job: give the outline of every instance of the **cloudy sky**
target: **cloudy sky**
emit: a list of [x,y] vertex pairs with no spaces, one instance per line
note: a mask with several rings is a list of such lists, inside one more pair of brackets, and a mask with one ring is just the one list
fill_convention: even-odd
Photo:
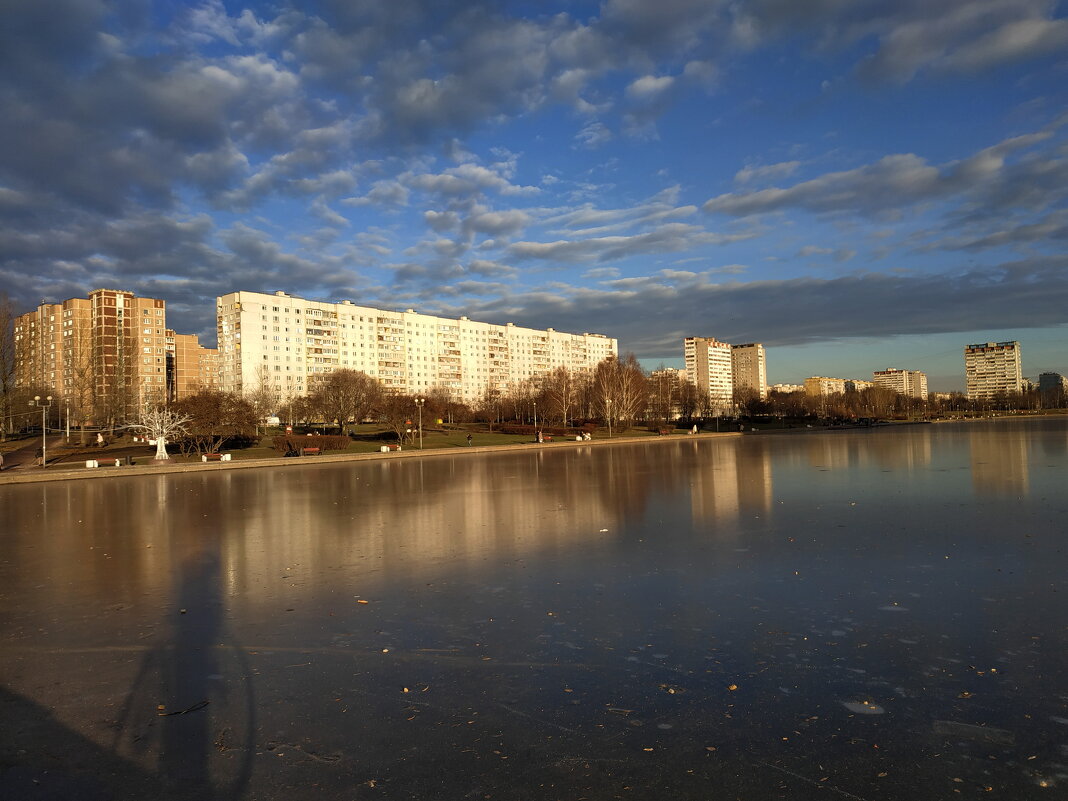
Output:
[[473,0],[311,0],[270,2],[146,0],[5,0],[0,35],[0,285],[23,310],[106,286],[167,299],[171,325],[214,344],[214,296],[237,289],[268,291],[564,330],[607,332],[647,364],[680,364],[684,335],[766,343],[771,382],[795,381],[814,374],[858,376],[890,366],[927,370],[933,389],[963,388],[962,345],[980,340],[1019,338],[1027,374],[1068,369],[1068,5],[1051,0],[640,0],[497,2]]

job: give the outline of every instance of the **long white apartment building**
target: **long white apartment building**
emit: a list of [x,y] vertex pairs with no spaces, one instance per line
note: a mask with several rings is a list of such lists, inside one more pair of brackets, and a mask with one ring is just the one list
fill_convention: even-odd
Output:
[[604,358],[618,356],[618,340],[594,333],[572,334],[527,328],[421,314],[411,309],[400,312],[358,305],[348,301],[334,302],[312,301],[282,292],[268,293],[237,291],[217,298],[217,318],[220,389],[233,392],[254,391],[267,385],[284,398],[308,394],[316,378],[340,369],[361,371],[379,380],[386,388],[405,393],[424,393],[435,387],[445,388],[467,402],[481,398],[487,389],[505,391],[511,386],[561,367],[577,372],[592,371]]

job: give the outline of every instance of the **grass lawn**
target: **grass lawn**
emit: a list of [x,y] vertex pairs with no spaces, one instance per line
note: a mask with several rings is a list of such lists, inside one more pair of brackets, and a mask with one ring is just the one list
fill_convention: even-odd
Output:
[[[104,464],[117,459],[123,462],[129,457],[137,464],[146,464],[154,458],[155,448],[144,442],[133,442],[132,437],[120,437],[101,449],[93,443],[81,447],[73,436],[71,445],[49,449],[50,466],[71,468],[83,466],[86,460],[95,459]],[[472,436],[471,446],[486,447],[534,443],[534,437],[529,434],[508,434],[487,430],[484,425],[458,426],[460,425],[427,427],[423,428],[423,450],[443,450],[468,447],[467,434]],[[356,427],[354,433],[356,437],[344,451],[327,451],[329,455],[372,453],[378,452],[383,444],[395,443],[396,439],[381,437],[386,431],[380,425],[367,424]],[[273,446],[273,438],[282,432],[275,430],[264,435],[257,444],[247,448],[223,449],[234,460],[278,459],[281,455]],[[641,427],[613,433],[612,439],[628,439],[657,436],[657,432]],[[184,456],[172,448],[168,452],[175,463],[201,462],[199,454]],[[607,429],[600,429],[592,435],[595,440],[609,439]],[[403,445],[404,450],[419,449],[418,435],[413,443],[406,441]],[[17,441],[0,444],[5,451],[26,443]],[[555,437],[554,443],[568,441],[564,438]],[[676,429],[673,433],[687,433],[681,429]]]
[[[487,447],[533,443],[534,437],[528,434],[508,434],[487,430],[483,425],[423,427],[423,450],[442,450],[468,447],[467,436],[472,435],[471,447]],[[328,451],[327,454],[353,454],[378,452],[383,444],[396,443],[395,439],[378,437],[388,432],[380,426],[372,424],[364,424],[356,427],[353,432],[356,437],[344,451]],[[229,450],[234,460],[277,458],[281,455],[273,446],[272,440],[282,432],[275,431],[264,436],[257,445],[248,448]],[[649,431],[644,428],[632,428],[622,434],[614,432],[612,439],[657,436],[657,431]],[[414,442],[404,441],[403,450],[414,450],[419,448],[418,434]],[[594,432],[593,438],[599,440],[608,439],[607,429]],[[336,428],[319,433],[336,434]],[[562,438],[556,437],[553,442],[563,442]],[[686,433],[680,429],[674,433]]]

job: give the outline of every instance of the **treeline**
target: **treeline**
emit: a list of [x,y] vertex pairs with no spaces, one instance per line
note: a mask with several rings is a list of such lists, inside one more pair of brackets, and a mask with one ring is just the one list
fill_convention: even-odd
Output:
[[[603,360],[594,370],[577,372],[560,367],[502,390],[488,390],[473,404],[443,386],[418,394],[394,392],[369,375],[349,369],[337,370],[313,382],[310,395],[285,398],[274,390],[269,373],[262,371],[258,385],[239,396],[209,388],[167,404],[162,396],[140,397],[132,381],[122,380],[123,369],[115,371],[119,378],[107,393],[94,389],[91,371],[72,368],[67,395],[54,398],[45,415],[50,430],[68,426],[84,445],[87,430],[117,430],[143,422],[146,408],[168,408],[185,422],[165,439],[187,450],[203,453],[258,440],[265,422],[272,417],[305,430],[326,429],[345,436],[359,423],[376,422],[402,440],[422,421],[425,428],[440,420],[448,424],[479,422],[493,427],[509,424],[547,428],[574,428],[594,424],[617,432],[639,424],[653,427],[690,426],[717,418],[771,418],[835,421],[948,417],[1066,407],[1065,390],[1001,395],[988,401],[970,401],[962,393],[924,401],[878,387],[828,396],[772,392],[763,400],[752,390],[738,392],[731,398],[711,398],[671,370],[644,371],[633,354]],[[28,406],[34,395],[47,396],[50,391],[14,386],[14,344],[11,340],[11,305],[0,297],[0,436],[40,424],[40,408]]]

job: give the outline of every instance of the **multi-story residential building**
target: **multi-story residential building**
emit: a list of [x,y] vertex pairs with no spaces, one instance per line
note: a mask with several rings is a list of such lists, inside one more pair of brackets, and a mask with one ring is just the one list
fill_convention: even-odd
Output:
[[884,370],[873,372],[874,385],[886,388],[907,396],[927,400],[928,394],[927,375],[920,371],[913,371],[894,368],[888,368]]
[[220,389],[241,393],[268,387],[284,399],[307,394],[316,380],[340,368],[361,371],[379,380],[387,389],[408,393],[426,392],[435,387],[445,388],[467,402],[477,400],[488,390],[504,390],[527,379],[546,375],[559,366],[577,372],[592,371],[601,360],[618,355],[618,340],[597,333],[574,334],[473,321],[464,316],[457,319],[421,314],[411,309],[399,312],[342,302],[311,301],[282,292],[268,293],[237,291],[217,298],[217,316]]
[[802,384],[795,384],[779,383],[777,384],[773,384],[769,389],[770,392],[774,392],[786,394],[800,392],[804,392],[806,387]]
[[734,387],[732,361],[732,346],[715,338],[697,337],[687,337],[684,341],[685,370],[689,381],[695,385],[700,393],[707,398],[717,411],[729,410],[733,405],[733,393]]
[[1021,349],[1018,341],[994,342],[967,345],[964,350],[967,395],[970,400],[990,400],[1002,393],[1019,393],[1023,390],[1021,360]]
[[117,290],[99,289],[90,293],[88,299],[72,298],[58,304],[42,304],[35,310],[16,318],[14,329],[16,349],[16,382],[18,386],[48,390],[68,399],[84,396],[96,403],[122,395],[127,406],[152,397],[164,398],[166,394],[165,305],[163,300],[137,297],[131,293]]
[[766,372],[766,354],[764,346],[760,343],[731,344],[732,374],[733,390],[736,392],[744,390],[751,390],[761,399],[766,399],[768,391]]
[[847,379],[827,377],[811,377],[804,380],[804,390],[809,396],[819,397],[850,392],[860,392],[873,386],[873,382],[856,379]]
[[[62,395],[70,367],[69,358],[65,358],[64,344],[67,340],[68,323],[77,323],[79,332],[88,324],[89,302],[78,298],[77,304],[74,300],[61,304],[42,303],[35,310],[16,317],[14,321],[13,332],[15,347],[15,381],[17,386],[30,389],[46,391],[55,396]],[[68,308],[71,312],[72,320],[64,313]]]
[[192,395],[202,389],[217,388],[219,376],[218,350],[200,346],[198,335],[183,335],[167,328],[166,340],[167,397],[169,401],[175,401]]
[[1068,390],[1068,380],[1061,374],[1054,372],[1044,372],[1039,375],[1038,390],[1043,393],[1063,390]]
[[844,394],[846,391],[846,379],[817,376],[805,379],[804,388],[807,395],[816,397],[820,397],[837,394]]

